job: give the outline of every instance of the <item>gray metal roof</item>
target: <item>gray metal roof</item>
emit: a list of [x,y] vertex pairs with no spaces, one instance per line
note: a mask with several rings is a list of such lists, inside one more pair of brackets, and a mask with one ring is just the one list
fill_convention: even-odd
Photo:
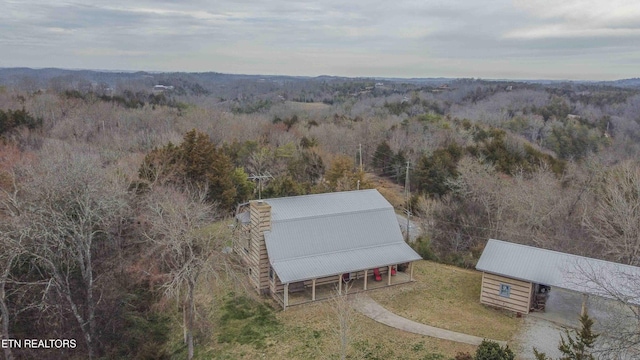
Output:
[[265,200],[272,208],[272,221],[279,221],[311,217],[342,214],[352,212],[357,212],[369,210],[394,209],[375,188],[370,190],[350,191],[318,194],[270,199]]
[[272,207],[272,229],[264,235],[271,265],[283,283],[288,283],[355,271],[397,264],[422,259],[419,255],[404,242],[393,208],[376,190],[364,190],[264,200]]
[[611,292],[615,291],[618,295],[626,298],[630,301],[636,303],[640,300],[640,289],[636,280],[640,275],[640,268],[632,266],[564,253],[496,240],[490,238],[476,266],[477,270],[535,283],[548,285],[575,291],[607,297],[611,297]]

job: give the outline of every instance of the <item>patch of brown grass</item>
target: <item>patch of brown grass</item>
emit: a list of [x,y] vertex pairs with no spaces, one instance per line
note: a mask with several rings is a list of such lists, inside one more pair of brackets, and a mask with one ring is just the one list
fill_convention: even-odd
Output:
[[388,179],[371,173],[367,173],[365,177],[367,181],[371,183],[375,189],[377,189],[384,198],[396,209],[404,209],[406,201],[403,186],[394,183]]
[[[212,348],[207,352],[208,356],[217,353],[218,358],[269,359],[339,359],[339,346],[336,315],[329,300],[290,308],[276,315],[282,326],[282,331],[266,340],[265,348],[256,348],[250,345],[212,344]],[[349,358],[354,359],[376,358],[385,359],[422,359],[427,353],[439,353],[448,358],[459,352],[475,352],[475,347],[463,344],[431,338],[398,330],[388,327],[356,313],[351,331]]]
[[[426,261],[415,263],[414,273],[415,283],[370,291],[366,293],[392,312],[418,322],[442,328],[497,340],[509,340],[523,322],[509,313],[487,308],[479,303],[481,273]],[[206,336],[197,346],[196,358],[207,359],[339,359],[338,318],[331,301],[318,302],[289,308],[284,312],[268,298],[256,296],[251,290],[247,292],[257,301],[271,304],[280,326],[278,331],[267,336],[263,346],[256,347],[252,344],[220,343],[218,339],[222,326],[218,320],[222,299],[228,291],[244,293],[239,287],[218,282],[215,286],[204,286],[200,289],[199,304],[209,304],[210,328]],[[432,338],[397,330],[376,322],[356,312],[351,331],[349,359],[421,359],[431,353],[437,353],[451,359],[458,352],[475,352],[474,346]],[[176,346],[181,344],[179,326],[174,336]]]
[[331,106],[327,104],[320,102],[314,102],[306,103],[300,102],[286,101],[285,104],[292,109],[296,110],[297,111],[303,111],[322,110],[330,108]]
[[463,269],[428,261],[420,261],[415,263],[414,274],[415,282],[401,287],[381,289],[370,293],[370,296],[390,311],[414,321],[445,329],[495,340],[510,340],[522,323],[522,319],[518,319],[510,312],[493,309],[480,304],[481,273],[476,271]]

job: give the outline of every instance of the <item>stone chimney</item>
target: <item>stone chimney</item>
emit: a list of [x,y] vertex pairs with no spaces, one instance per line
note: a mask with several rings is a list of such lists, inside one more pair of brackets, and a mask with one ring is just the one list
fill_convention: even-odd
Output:
[[263,200],[250,201],[250,219],[251,244],[249,254],[250,277],[253,277],[252,281],[256,286],[259,293],[266,293],[269,289],[269,272],[270,266],[265,242],[264,233],[271,230],[271,206]]

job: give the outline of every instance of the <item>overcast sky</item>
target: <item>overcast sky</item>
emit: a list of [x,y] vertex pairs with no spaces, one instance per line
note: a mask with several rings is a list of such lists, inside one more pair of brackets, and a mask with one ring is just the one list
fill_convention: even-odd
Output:
[[316,0],[312,1],[256,0],[127,0],[95,1],[0,0],[0,67],[47,67],[124,70],[181,71],[209,71],[250,74],[321,75],[397,77],[464,77],[530,79],[576,79],[606,80],[640,76],[640,0]]

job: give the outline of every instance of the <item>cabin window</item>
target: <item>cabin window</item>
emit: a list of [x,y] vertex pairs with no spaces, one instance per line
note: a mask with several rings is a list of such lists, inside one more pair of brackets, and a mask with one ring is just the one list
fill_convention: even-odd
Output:
[[509,298],[510,296],[510,294],[511,286],[506,284],[501,284],[500,287],[500,291],[499,295],[503,297]]
[[273,269],[274,268],[270,267],[269,272],[269,278],[272,282],[274,279],[274,274]]

